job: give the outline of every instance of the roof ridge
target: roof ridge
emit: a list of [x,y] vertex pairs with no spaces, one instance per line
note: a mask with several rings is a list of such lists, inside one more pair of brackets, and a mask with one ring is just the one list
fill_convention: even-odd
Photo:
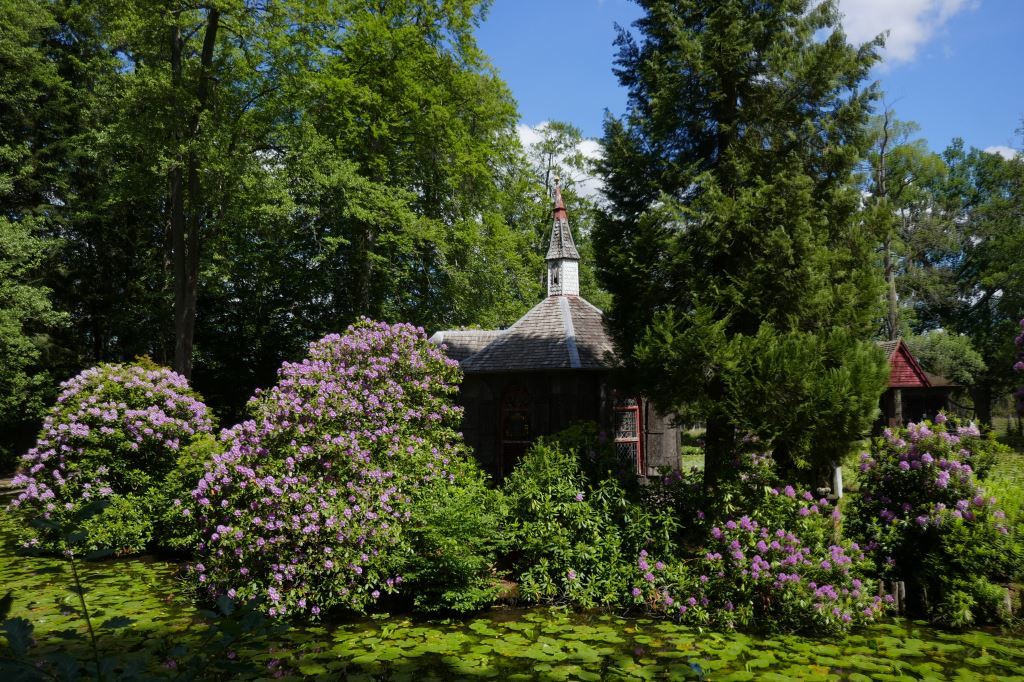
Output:
[[570,308],[568,300],[566,296],[559,296],[559,305],[562,319],[570,366],[572,368],[581,368],[579,353],[576,343],[575,332]]
[[593,304],[586,299],[581,296],[575,296],[573,297],[585,304],[598,313],[604,318],[604,311]]

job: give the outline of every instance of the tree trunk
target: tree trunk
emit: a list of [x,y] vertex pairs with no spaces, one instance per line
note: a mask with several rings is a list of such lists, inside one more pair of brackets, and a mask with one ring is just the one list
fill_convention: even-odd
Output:
[[884,267],[888,291],[887,296],[887,314],[888,340],[896,340],[899,336],[899,324],[898,303],[895,278],[895,265],[892,257],[891,242],[891,238],[887,237],[884,243]]
[[[889,340],[896,340],[899,336],[898,304],[895,279],[895,266],[892,250],[893,239],[891,226],[887,226],[883,243],[884,273],[887,286],[887,336]],[[878,166],[875,170],[875,183],[874,194],[882,203],[884,209],[888,210],[887,157],[889,142],[889,131],[891,120],[891,112],[886,108],[884,112],[882,135],[879,148]],[[886,215],[884,219],[889,220],[892,216]],[[897,408],[897,413],[902,411]]]
[[[174,369],[187,378],[191,378],[200,260],[200,234],[204,220],[200,159],[196,147],[202,132],[203,115],[209,109],[212,81],[212,67],[220,14],[218,9],[209,9],[207,15],[196,94],[197,105],[190,120],[189,133],[189,149],[187,153],[184,173],[179,162],[172,170],[171,184],[172,232],[175,284],[175,354]],[[172,28],[172,81],[179,87],[182,80],[182,43],[179,27]],[[186,209],[184,194],[187,190],[188,204]]]
[[[188,322],[188,289],[187,285],[188,263],[184,189],[184,176],[180,154],[182,139],[181,133],[175,132],[173,137],[177,159],[170,167],[168,182],[172,260],[172,269],[174,284],[174,321],[175,347],[174,370],[189,378],[191,371],[191,335],[187,332]],[[171,30],[171,69],[173,90],[178,94],[182,83],[182,40],[180,27],[176,25]]]
[[356,317],[363,316],[374,317],[372,289],[373,271],[373,265],[372,258],[376,241],[373,226],[365,224],[357,241],[356,248],[354,292],[353,303],[353,312]]
[[715,491],[719,482],[726,477],[726,473],[732,466],[735,455],[735,429],[724,416],[716,415],[707,417],[705,439],[704,491],[708,502],[713,504],[715,499]]
[[992,415],[991,410],[992,396],[991,385],[986,381],[981,381],[974,386],[971,391],[975,409],[975,415],[980,423],[988,426],[992,426]]

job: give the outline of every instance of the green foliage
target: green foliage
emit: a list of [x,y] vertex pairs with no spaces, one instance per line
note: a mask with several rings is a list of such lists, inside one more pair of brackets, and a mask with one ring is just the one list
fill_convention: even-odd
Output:
[[214,434],[202,434],[179,451],[174,468],[169,471],[161,486],[155,493],[152,499],[154,519],[154,535],[159,540],[158,549],[189,555],[194,551],[200,541],[198,530],[192,518],[183,516],[181,512],[183,502],[189,500],[191,492],[205,473],[207,464],[224,452],[225,446]]
[[[702,410],[714,410],[763,451],[771,451],[783,474],[799,472],[802,478],[814,481],[849,451],[851,434],[861,434],[868,429],[877,412],[877,398],[886,382],[888,370],[881,352],[871,342],[855,342],[845,331],[833,330],[825,335],[798,331],[780,332],[764,324],[754,336],[728,336],[724,324],[714,323],[709,316],[702,316],[708,325],[698,324],[681,331],[677,316],[668,313],[654,317],[658,330],[653,330],[636,346],[633,357],[651,372],[649,385],[655,395],[683,397],[684,385],[691,415],[699,416]],[[716,367],[717,381],[713,386],[705,381],[705,365],[686,365],[693,348],[698,346],[709,366]]]
[[[39,418],[44,412],[46,403],[52,399],[54,378],[43,361],[45,352],[52,344],[49,332],[67,322],[67,317],[52,308],[49,288],[39,285],[39,271],[50,250],[51,244],[35,235],[35,222],[30,220],[15,222],[0,214],[0,472],[8,472],[13,469],[13,453],[4,442],[3,434],[24,422]],[[0,200],[6,198],[0,188]]]
[[[62,246],[31,276],[35,291],[71,316],[64,332],[16,307],[20,328],[2,336],[20,342],[15,369],[49,387],[43,369],[63,376],[95,363],[148,355],[166,364],[174,358],[174,261],[185,252],[198,286],[193,382],[227,418],[239,417],[254,387],[270,384],[282,360],[301,356],[308,341],[345,326],[363,314],[409,320],[432,329],[462,325],[501,326],[513,322],[542,295],[539,233],[547,228],[549,201],[515,134],[515,102],[473,37],[488,3],[476,1],[401,0],[377,9],[358,2],[200,5],[156,11],[146,2],[49,3],[4,3],[0,57],[0,185],[5,220],[26,224],[42,244]],[[178,213],[173,196],[181,199],[187,231],[196,238],[184,246],[168,243],[168,220]],[[182,68],[176,77],[171,48],[173,31],[179,31]],[[0,448],[16,437],[0,424]],[[203,42],[209,35],[212,58],[203,62]],[[180,174],[188,187],[176,193],[172,179]],[[26,366],[25,352],[44,353]]]
[[467,612],[485,608],[494,602],[498,588],[493,571],[498,555],[504,548],[504,538],[497,530],[505,517],[504,502],[501,492],[487,486],[483,474],[473,466],[461,479],[458,486],[433,486],[425,488],[414,500],[412,515],[418,522],[408,530],[409,557],[406,562],[405,574],[415,607],[424,612],[450,611]]
[[1018,256],[1024,249],[1024,221],[1018,209],[1024,199],[1024,158],[1020,155],[1011,160],[976,149],[965,149],[962,140],[957,139],[943,154],[949,168],[943,207],[957,227],[956,250],[938,261],[951,284],[946,295],[931,309],[936,323],[954,332],[967,336],[987,367],[973,377],[972,396],[978,417],[983,423],[991,424],[993,404],[1014,387],[1013,359],[1015,350],[1013,340],[1024,305],[1024,282]]
[[626,592],[632,555],[621,530],[613,517],[611,508],[622,494],[611,478],[592,489],[582,471],[578,452],[541,440],[532,445],[503,486],[509,509],[508,542],[514,558],[513,573],[519,583],[520,594],[525,601],[538,603],[571,603],[586,607],[619,604]]
[[892,111],[886,106],[880,115],[872,117],[868,130],[870,146],[863,163],[862,189],[867,194],[861,216],[880,246],[882,270],[887,284],[887,312],[882,332],[885,338],[892,339],[908,335],[911,330],[931,323],[932,308],[949,291],[950,279],[943,269],[933,266],[945,254],[956,248],[955,226],[946,212],[942,210],[942,187],[946,181],[947,167],[941,156],[929,150],[926,141],[918,137],[919,125],[896,119]]
[[1011,615],[1008,606],[1007,591],[1005,587],[991,583],[982,576],[972,580],[956,579],[950,580],[942,593],[941,600],[933,606],[931,616],[936,623],[953,628],[961,628],[990,623],[1002,623],[1009,622]]
[[992,431],[988,431],[970,440],[970,454],[966,455],[974,473],[980,481],[984,481],[986,485],[991,472],[996,463],[1013,453],[1010,447],[999,441],[996,434]]
[[912,353],[926,371],[949,379],[962,386],[969,387],[973,385],[978,377],[985,372],[987,368],[984,359],[974,350],[969,337],[944,330],[936,330],[904,339]]
[[[767,458],[743,456],[734,463],[740,475],[720,483],[707,500],[700,471],[668,475],[629,491],[613,478],[587,480],[577,452],[543,441],[531,448],[504,487],[509,504],[510,548],[521,595],[526,601],[593,606],[631,606],[695,626],[741,627],[781,631],[843,632],[853,625],[875,619],[885,608],[864,574],[870,564],[858,546],[837,541],[840,515],[827,500],[796,492],[791,486],[774,486],[773,464]],[[551,440],[579,441],[581,428]],[[720,516],[717,521],[704,511],[707,502]],[[581,441],[583,454],[593,450]]]
[[[584,473],[587,459],[598,449],[583,424],[534,444],[503,486],[509,510],[507,529],[513,576],[519,583],[519,594],[525,601],[590,607],[597,606],[638,607],[649,613],[697,626],[740,627],[779,631],[843,632],[856,624],[873,621],[886,607],[864,575],[871,563],[856,544],[838,541],[840,512],[827,501],[785,486],[771,487],[775,479],[771,460],[763,456],[740,456],[734,464],[739,475],[723,481],[706,497],[701,471],[666,475],[641,486],[624,486],[612,471],[591,479]],[[703,510],[706,502],[719,514],[718,521]]]
[[[55,120],[61,117],[64,91],[58,65],[47,58],[43,39],[55,25],[49,8],[41,2],[0,2],[0,188],[0,473],[9,474],[13,469],[17,434],[26,423],[37,422],[54,396],[54,369],[61,359],[52,334],[68,323],[68,315],[54,309],[52,292],[44,277],[53,257],[57,241],[46,237],[46,213],[51,210],[44,194],[58,174],[48,146],[42,141],[60,132]],[[41,131],[52,126],[58,130]]]
[[154,504],[160,500],[160,495],[151,491],[150,495],[136,495],[128,493],[112,497],[101,513],[88,519],[82,524],[81,529],[89,540],[88,547],[93,551],[103,548],[109,548],[122,555],[140,552],[146,548],[151,547],[154,536],[154,527],[153,518],[163,510]]
[[623,31],[618,38],[617,75],[630,94],[626,117],[606,120],[602,171],[610,204],[594,232],[602,282],[614,297],[610,326],[626,363],[664,409],[707,421],[707,473],[712,479],[723,475],[736,449],[735,435],[759,437],[786,468],[799,469],[807,479],[836,460],[871,420],[884,384],[884,361],[866,342],[874,327],[880,284],[873,268],[872,237],[855,219],[859,197],[851,173],[867,145],[865,129],[874,89],[861,87],[877,57],[878,40],[856,48],[846,43],[835,4],[792,0],[768,4],[743,0],[710,4],[691,0],[647,0],[635,36]]

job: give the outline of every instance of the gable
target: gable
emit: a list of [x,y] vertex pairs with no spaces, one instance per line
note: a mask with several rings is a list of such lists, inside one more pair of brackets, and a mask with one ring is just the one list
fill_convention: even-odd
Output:
[[892,388],[925,388],[930,387],[931,383],[920,365],[903,342],[899,340],[890,356],[890,376],[888,386]]

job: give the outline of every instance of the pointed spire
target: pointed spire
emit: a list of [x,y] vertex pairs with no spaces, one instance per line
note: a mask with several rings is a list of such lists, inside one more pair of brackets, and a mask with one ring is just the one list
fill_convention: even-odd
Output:
[[580,260],[580,256],[576,248],[568,222],[566,209],[560,190],[559,178],[555,176],[554,181],[554,197],[552,234],[546,260],[570,259]]
[[553,212],[554,222],[562,221],[567,222],[567,213],[560,189],[560,178],[556,175],[554,178],[554,201]]

